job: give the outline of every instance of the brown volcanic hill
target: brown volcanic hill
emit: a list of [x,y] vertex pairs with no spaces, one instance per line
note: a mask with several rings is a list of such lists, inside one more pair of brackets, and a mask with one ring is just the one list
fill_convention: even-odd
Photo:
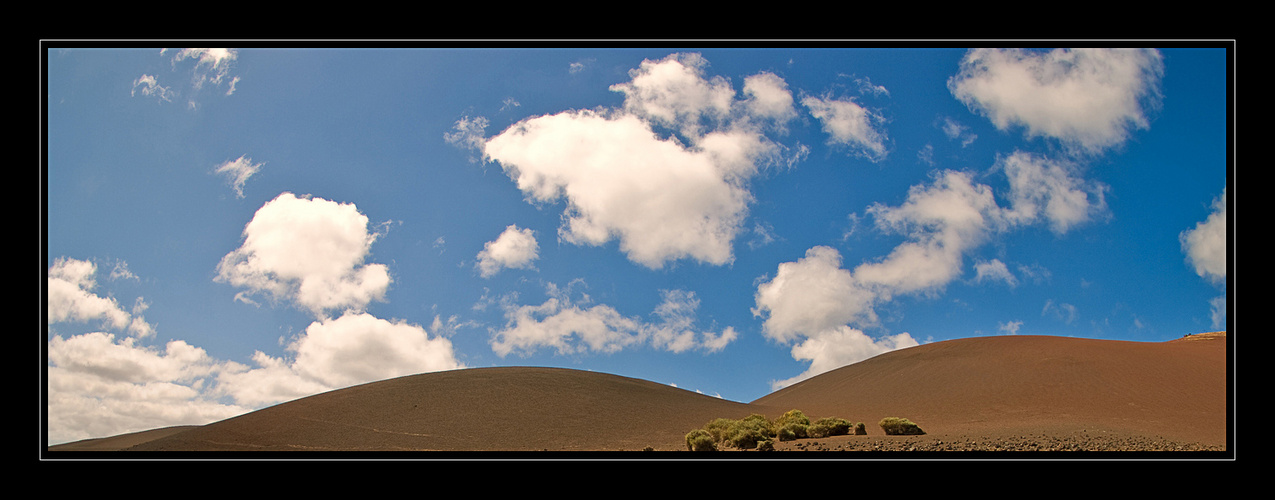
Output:
[[140,444],[195,428],[198,426],[173,426],[100,438],[86,439],[69,443],[60,444],[48,447],[52,451],[87,452],[106,452],[123,450]]
[[1125,435],[1156,436],[1175,441],[1225,446],[1228,426],[1227,343],[1224,331],[1155,343],[1040,336],[1010,336],[955,339],[893,351],[816,376],[756,400],[753,404],[784,408],[799,408],[811,416],[836,416],[866,423],[871,435],[881,417],[893,416],[911,419],[929,434],[1003,434],[1017,432],[1067,433],[1074,432],[1113,432]]
[[512,367],[466,369],[406,376],[328,392],[288,402],[137,445],[129,449],[137,451],[571,451],[640,451],[648,446],[664,451],[685,449],[684,434],[716,417],[742,418],[750,413],[752,407],[648,381],[602,373],[553,368]]
[[[811,378],[747,404],[723,400],[656,383],[609,374],[557,368],[479,368],[421,374],[365,384],[299,399],[203,426],[163,429],[49,447],[49,451],[117,450],[203,452],[228,451],[559,451],[684,450],[684,434],[718,417],[741,418],[754,412],[774,417],[794,407],[813,417],[836,416],[867,423],[869,436],[851,437],[860,444],[902,436],[884,436],[876,423],[885,416],[905,417],[921,425],[929,439],[952,441],[949,436],[1015,437],[1027,433],[1060,435],[1093,434],[1160,437],[1179,442],[1226,446],[1228,431],[1227,340],[1220,332],[1155,343],[1034,336],[979,337],[945,341],[894,351]],[[777,449],[794,449],[791,442],[777,444]]]

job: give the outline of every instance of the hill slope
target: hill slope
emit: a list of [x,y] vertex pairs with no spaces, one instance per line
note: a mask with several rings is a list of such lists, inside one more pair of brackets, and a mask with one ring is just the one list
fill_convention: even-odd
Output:
[[637,451],[649,446],[659,450],[684,449],[684,433],[718,416],[738,418],[748,415],[750,406],[647,381],[603,373],[551,368],[514,367],[469,369],[421,374],[371,383],[307,397],[144,443],[131,449],[139,451],[189,450],[200,451],[285,450],[308,451],[539,451]]
[[482,368],[420,374],[361,385],[303,398],[204,426],[165,429],[50,447],[50,451],[116,450],[155,451],[635,451],[650,447],[662,451],[683,450],[685,433],[717,417],[741,418],[755,412],[774,417],[794,407],[813,417],[837,416],[867,423],[870,440],[882,433],[875,423],[887,415],[912,419],[935,438],[962,434],[991,435],[1025,431],[1063,434],[1084,431],[1160,437],[1182,442],[1227,445],[1227,341],[1224,333],[1195,335],[1161,344],[1034,336],[985,337],[951,340],[894,351],[814,377],[747,404],[727,401],[652,382],[603,373],[553,368]]
[[1103,430],[1219,445],[1226,444],[1227,416],[1227,347],[1224,333],[1194,335],[1162,343],[1133,342],[1040,336],[1010,336],[955,339],[894,351],[819,375],[756,400],[752,404],[803,409],[808,415],[837,416],[866,423],[871,427],[884,416],[905,417],[917,423],[928,433],[986,433],[990,432]]

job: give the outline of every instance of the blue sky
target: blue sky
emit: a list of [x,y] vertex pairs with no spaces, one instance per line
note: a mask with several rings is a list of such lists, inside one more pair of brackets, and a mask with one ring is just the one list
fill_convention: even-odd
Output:
[[456,368],[521,365],[556,366],[632,376],[745,403],[818,373],[898,348],[961,337],[1033,334],[1155,342],[1225,328],[1230,126],[1226,45],[1153,49],[776,48],[696,47],[597,49],[587,47],[241,48],[82,48],[54,42],[46,57],[44,214],[48,440],[53,443],[179,424],[205,423],[314,393],[401,375]]

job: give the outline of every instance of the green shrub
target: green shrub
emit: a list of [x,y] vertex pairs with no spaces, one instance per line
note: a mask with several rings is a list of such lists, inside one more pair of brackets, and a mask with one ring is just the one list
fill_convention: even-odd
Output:
[[834,417],[826,417],[818,420],[811,424],[807,430],[809,437],[816,438],[849,434],[852,424],[846,419]]
[[781,428],[777,429],[776,435],[776,439],[781,442],[791,441],[798,439],[791,425],[788,425]]
[[727,428],[720,442],[739,449],[754,449],[760,441],[773,438],[775,434],[772,423],[765,415],[753,414],[743,419],[734,421]]
[[879,422],[880,426],[887,435],[915,435],[926,434],[920,429],[918,425],[905,418],[891,417],[886,417]]
[[853,435],[866,435],[866,427],[863,422],[859,422],[854,425],[854,430]]
[[[754,449],[763,441],[772,440],[776,435],[773,423],[766,416],[759,414],[752,414],[742,419],[715,418],[696,431],[702,431],[702,433],[691,432],[696,434],[697,439],[710,439],[715,447],[722,446],[728,446],[741,449]],[[688,433],[688,448],[691,437]]]
[[773,423],[764,415],[754,413],[741,420],[738,425],[744,426],[751,428],[756,429],[766,435],[773,436],[775,431]]
[[733,431],[727,438],[725,444],[738,449],[752,449],[756,448],[759,442],[769,440],[769,437],[764,434],[759,430],[753,427],[741,426]]
[[810,421],[804,413],[796,409],[794,409],[787,412],[774,420],[774,425],[777,429],[791,423],[799,424],[809,426],[810,425]]
[[687,445],[689,451],[717,451],[716,442],[711,433],[702,428],[690,431],[685,437]]
[[808,426],[804,424],[793,422],[791,422],[784,425],[777,430],[777,436],[780,441],[788,441],[807,438],[808,436],[807,430]]
[[851,434],[864,435],[866,431],[863,422],[853,424],[846,419],[835,417],[827,417],[819,419],[812,424],[809,418],[800,410],[794,409],[783,414],[773,421],[760,414],[752,414],[742,419],[717,418],[710,421],[701,428],[692,431],[686,435],[687,448],[694,451],[717,450],[728,447],[746,450],[773,450],[775,439],[782,442],[811,437],[822,437]]
[[702,429],[711,435],[712,439],[716,442],[721,442],[725,441],[727,435],[732,427],[736,425],[737,420],[725,418],[717,418],[707,423]]

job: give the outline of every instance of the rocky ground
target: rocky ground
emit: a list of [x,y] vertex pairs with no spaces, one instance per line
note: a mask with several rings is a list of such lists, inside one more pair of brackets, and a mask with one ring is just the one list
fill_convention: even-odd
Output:
[[777,444],[776,451],[852,452],[856,451],[877,452],[1134,452],[1226,452],[1225,446],[1178,442],[1161,438],[1138,436],[1078,433],[1062,436],[1039,434],[1008,435],[989,437],[961,436],[901,436],[883,437],[843,436],[834,438],[797,440]]

